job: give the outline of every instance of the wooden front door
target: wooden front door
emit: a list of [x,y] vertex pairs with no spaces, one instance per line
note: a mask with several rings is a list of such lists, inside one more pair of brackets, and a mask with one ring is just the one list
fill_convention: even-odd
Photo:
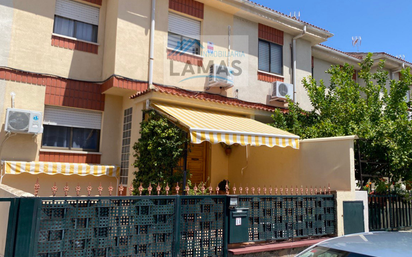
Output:
[[192,144],[190,147],[190,151],[188,152],[187,161],[187,169],[190,171],[191,177],[190,179],[193,185],[196,183],[197,185],[201,182],[206,182],[207,177],[206,176],[206,156],[207,144],[208,143],[204,142],[201,144]]

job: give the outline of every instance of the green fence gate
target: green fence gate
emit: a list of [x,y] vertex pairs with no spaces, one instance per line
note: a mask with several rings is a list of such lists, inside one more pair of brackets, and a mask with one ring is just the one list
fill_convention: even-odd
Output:
[[[148,256],[152,257],[181,256],[227,256],[228,242],[228,220],[227,195],[200,195],[198,196],[141,196],[119,197],[64,197],[0,199],[11,202],[6,250],[6,256],[25,257],[65,257]],[[333,195],[287,196],[249,196],[241,195],[239,199],[239,207],[249,208],[249,241],[276,240],[284,240],[302,237],[313,237],[335,234],[335,200]]]

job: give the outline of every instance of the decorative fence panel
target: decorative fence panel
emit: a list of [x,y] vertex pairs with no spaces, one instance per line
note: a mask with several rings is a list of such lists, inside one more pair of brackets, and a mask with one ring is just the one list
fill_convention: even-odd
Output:
[[180,208],[178,230],[179,228],[179,236],[178,240],[180,243],[179,252],[179,256],[185,257],[188,256],[223,256],[225,245],[225,236],[224,232],[225,226],[225,196],[205,196],[201,197],[197,196],[182,196],[180,199]]
[[406,199],[403,197],[396,195],[368,195],[369,207],[369,228],[371,231],[388,230],[397,230],[401,229],[412,228],[412,207],[411,200]]
[[[9,229],[8,234],[13,235],[8,238],[6,251],[13,256],[59,257],[148,256],[152,257],[185,256],[227,256],[229,224],[228,196],[222,195],[167,196],[151,196],[105,197],[49,197],[19,198],[10,210]],[[295,238],[334,235],[336,220],[334,195],[285,195],[275,196],[239,195],[239,207],[249,208],[249,241],[278,240],[286,240]]]
[[249,241],[277,240],[283,240],[295,238],[331,235],[336,234],[336,224],[335,201],[333,195],[295,196],[288,195],[280,196],[239,196],[240,207],[249,208]]
[[133,199],[129,198],[112,199],[104,198],[51,199],[43,200],[40,208],[39,223],[39,235],[37,247],[37,256],[41,257],[58,256],[65,256],[69,257],[84,256],[172,256],[172,251],[174,239],[173,231],[175,220],[176,199],[172,197],[142,197]]

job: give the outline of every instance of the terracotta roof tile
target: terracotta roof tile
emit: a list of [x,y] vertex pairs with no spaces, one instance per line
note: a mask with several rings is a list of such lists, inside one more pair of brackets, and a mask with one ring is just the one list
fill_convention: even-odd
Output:
[[331,50],[336,51],[349,56],[352,57],[356,58],[361,60],[363,58],[355,53],[345,52],[344,52],[340,50],[333,48],[329,46],[327,46],[323,44],[318,44],[321,46],[327,48]]
[[[385,55],[398,60],[402,62],[406,63],[410,65],[412,65],[412,63],[396,56],[389,54],[385,52],[374,52],[371,54],[376,55],[380,54]],[[346,53],[355,56],[359,57],[358,58],[362,59],[369,53],[365,52],[348,52]]]
[[280,108],[259,103],[255,103],[227,97],[220,95],[199,91],[192,91],[179,88],[159,85],[155,85],[155,89],[148,89],[144,91],[139,92],[129,97],[133,99],[146,94],[150,92],[158,92],[178,96],[207,101],[223,104],[235,106],[260,110],[264,111],[273,112],[274,110]]
[[283,13],[270,8],[255,2],[254,1],[246,0],[246,2],[248,2],[252,4],[256,5],[263,8],[276,13],[286,17],[291,18],[295,20],[299,21],[305,24],[313,27],[326,32],[331,33],[328,30],[324,29],[309,23],[296,18],[297,17],[290,16]]

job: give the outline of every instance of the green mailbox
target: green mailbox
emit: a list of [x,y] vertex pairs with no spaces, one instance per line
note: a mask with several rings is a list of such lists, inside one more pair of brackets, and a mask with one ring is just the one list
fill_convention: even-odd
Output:
[[238,208],[237,196],[228,196],[229,198],[228,204],[229,212],[229,244],[236,243],[249,242],[249,234],[248,230],[249,226],[249,219],[248,208]]

